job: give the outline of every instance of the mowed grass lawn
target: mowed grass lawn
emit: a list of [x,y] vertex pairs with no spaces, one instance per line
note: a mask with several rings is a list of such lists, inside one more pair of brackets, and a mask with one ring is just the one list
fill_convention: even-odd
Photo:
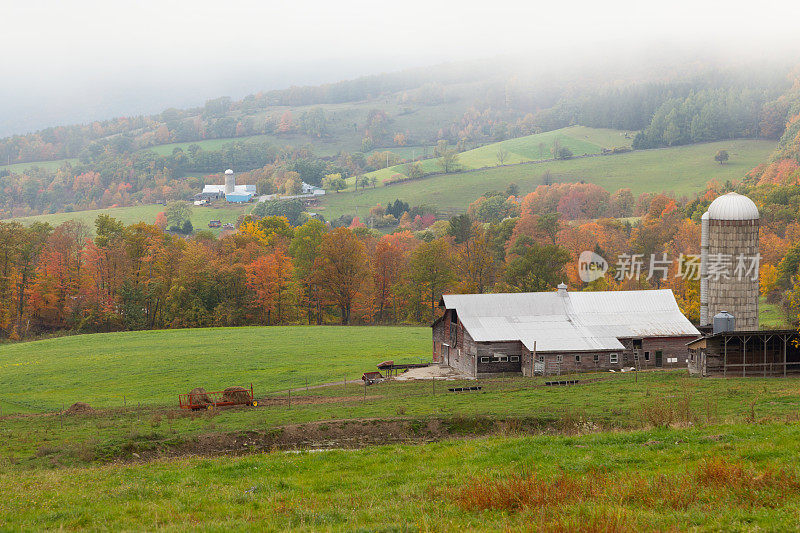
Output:
[[[132,224],[142,222],[153,224],[159,212],[165,211],[166,206],[158,204],[144,205],[60,213],[41,215],[12,219],[28,225],[34,222],[46,222],[54,226],[69,220],[82,221],[94,231],[94,224],[97,217],[101,214],[107,214],[127,224]],[[209,230],[208,225],[209,221],[215,219],[224,222],[235,223],[239,215],[248,213],[252,208],[254,204],[236,205],[219,204],[212,207],[192,207],[191,221],[195,230]],[[211,230],[217,233],[221,232],[219,228]]]
[[151,530],[159,529],[345,531],[498,531],[539,529],[559,531],[643,531],[647,530],[780,531],[796,530],[800,521],[800,487],[797,474],[800,463],[800,427],[796,424],[741,425],[563,436],[486,437],[413,446],[397,445],[312,453],[276,452],[237,457],[163,459],[141,464],[112,463],[107,465],[73,468],[7,471],[0,474],[0,522],[9,530],[76,529]]
[[352,327],[287,326],[169,330],[83,335],[0,346],[0,403],[6,412],[20,411],[27,412],[55,410],[79,401],[88,403],[94,407],[120,407],[124,399],[129,404],[177,404],[177,396],[199,386],[211,391],[234,385],[253,385],[258,393],[303,386],[307,380],[310,385],[346,379],[358,380],[364,371],[376,370],[376,364],[388,359],[411,362],[430,359],[430,329],[422,327]]
[[[504,166],[483,170],[440,175],[391,185],[329,194],[322,201],[320,211],[329,221],[344,214],[366,215],[369,208],[379,203],[384,205],[398,198],[413,205],[431,204],[443,212],[464,212],[469,204],[487,191],[496,190],[502,191],[512,182],[518,185],[523,195],[531,192],[543,182],[543,176],[548,170],[554,182],[575,182],[584,181],[597,184],[612,192],[622,188],[630,188],[635,195],[646,192],[667,192],[679,195],[691,195],[704,191],[709,180],[739,179],[769,156],[776,144],[771,141],[747,140],[735,140],[710,143],[559,161]],[[731,158],[729,163],[721,165],[714,161],[714,155],[721,149],[727,150]]]

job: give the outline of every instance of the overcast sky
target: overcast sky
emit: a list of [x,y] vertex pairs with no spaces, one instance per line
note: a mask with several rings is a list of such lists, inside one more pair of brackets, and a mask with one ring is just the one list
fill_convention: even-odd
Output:
[[238,97],[257,90],[334,81],[367,74],[455,60],[530,52],[532,61],[541,61],[550,49],[569,49],[577,56],[603,49],[635,49],[677,45],[701,51],[710,47],[729,49],[731,54],[766,55],[772,47],[798,46],[797,25],[800,18],[800,1],[752,0],[745,3],[712,1],[593,0],[511,2],[506,0],[485,1],[341,1],[141,0],[0,0],[0,135],[56,124],[123,114],[152,113],[169,106],[201,105],[205,99],[223,95]]

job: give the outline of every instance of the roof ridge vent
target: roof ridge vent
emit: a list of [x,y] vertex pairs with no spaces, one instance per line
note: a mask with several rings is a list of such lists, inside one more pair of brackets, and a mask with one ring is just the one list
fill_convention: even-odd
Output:
[[568,296],[567,292],[567,288],[568,288],[566,284],[562,282],[557,287],[557,292],[560,296],[564,297]]

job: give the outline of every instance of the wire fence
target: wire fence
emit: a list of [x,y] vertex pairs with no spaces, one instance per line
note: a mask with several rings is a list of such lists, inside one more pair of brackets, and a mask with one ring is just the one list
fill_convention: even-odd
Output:
[[[260,387],[254,383],[254,398],[257,402],[256,409],[287,408],[325,404],[350,404],[355,405],[372,402],[387,402],[402,406],[407,400],[439,396],[456,397],[461,395],[517,393],[528,390],[559,386],[578,386],[596,382],[623,378],[622,374],[603,376],[582,376],[542,378],[527,378],[511,373],[490,378],[470,379],[433,378],[408,380],[389,378],[372,384],[359,378],[351,379],[345,376],[339,381],[316,383],[305,380],[295,386],[275,388]],[[152,411],[181,411],[176,392],[174,404],[161,401],[129,401],[126,395],[122,395],[118,404],[103,403],[97,408],[78,402],[73,404],[63,403],[60,407],[42,406],[37,403],[0,398],[0,419],[10,416],[53,415],[75,414],[113,417]],[[17,409],[4,409],[3,403]],[[242,409],[247,406],[229,406]]]

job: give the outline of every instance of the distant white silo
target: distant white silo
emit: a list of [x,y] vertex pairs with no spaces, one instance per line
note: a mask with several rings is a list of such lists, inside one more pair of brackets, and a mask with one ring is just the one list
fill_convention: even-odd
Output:
[[759,327],[758,314],[759,282],[758,269],[759,245],[759,214],[757,206],[745,196],[732,192],[721,196],[714,200],[701,220],[701,325],[710,325],[714,316],[724,311],[734,315],[736,330],[753,330]]
[[234,193],[235,189],[235,176],[233,170],[229,169],[225,171],[225,185],[224,190],[226,195]]

